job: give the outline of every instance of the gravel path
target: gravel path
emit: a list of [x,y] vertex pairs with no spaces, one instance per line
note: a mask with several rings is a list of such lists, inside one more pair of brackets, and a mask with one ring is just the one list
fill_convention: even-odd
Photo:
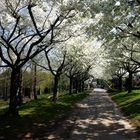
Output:
[[119,110],[105,91],[98,89],[94,90],[89,96],[77,104],[77,108],[71,113],[73,114],[69,114],[69,118],[68,118],[59,124],[55,131],[52,132],[47,135],[44,139],[51,139],[56,140],[54,139],[61,140],[140,140],[135,132],[135,129],[130,125],[128,120],[121,114]]

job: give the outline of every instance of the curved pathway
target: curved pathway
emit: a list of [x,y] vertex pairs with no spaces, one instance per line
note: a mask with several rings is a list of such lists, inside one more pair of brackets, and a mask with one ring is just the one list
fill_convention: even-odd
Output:
[[59,125],[54,132],[49,133],[46,137],[46,139],[71,140],[138,140],[140,139],[135,132],[135,130],[130,124],[128,120],[121,114],[119,110],[116,106],[115,104],[104,90],[99,89],[95,89],[89,96],[77,104],[77,108],[70,115],[70,117],[65,120],[59,124]]

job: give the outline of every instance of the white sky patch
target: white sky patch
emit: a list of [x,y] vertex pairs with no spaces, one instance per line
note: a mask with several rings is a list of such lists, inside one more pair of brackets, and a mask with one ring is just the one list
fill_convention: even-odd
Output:
[[[57,7],[53,5],[53,6],[49,3],[44,2],[42,5],[43,7],[38,6],[38,5],[32,8],[32,11],[35,19],[37,23],[37,26],[41,28],[42,26],[43,24],[44,26],[44,28],[48,28],[54,21],[57,17],[57,15],[59,11]],[[28,7],[24,8],[19,12],[23,15],[21,16],[25,16],[26,17],[27,15],[30,21],[30,15],[29,17],[28,12],[27,8]]]
[[115,4],[115,6],[120,6],[120,1],[117,1]]
[[109,32],[113,32],[115,35],[117,32],[116,28],[114,28]]

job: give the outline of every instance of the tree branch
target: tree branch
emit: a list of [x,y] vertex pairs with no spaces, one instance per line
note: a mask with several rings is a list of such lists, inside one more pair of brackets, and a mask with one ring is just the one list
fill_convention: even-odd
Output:
[[37,33],[41,38],[43,36],[41,35],[39,30],[38,29],[35,19],[32,12],[32,5],[30,4],[29,3],[28,8],[29,14],[32,21],[35,29]]
[[17,17],[15,25],[10,35],[7,40],[8,43],[13,36],[16,30],[18,24],[20,20],[20,16],[18,17]]
[[56,73],[55,75],[54,70],[52,68],[50,60],[48,56],[48,52],[50,51],[45,51],[45,55],[47,60],[50,71],[55,77]]

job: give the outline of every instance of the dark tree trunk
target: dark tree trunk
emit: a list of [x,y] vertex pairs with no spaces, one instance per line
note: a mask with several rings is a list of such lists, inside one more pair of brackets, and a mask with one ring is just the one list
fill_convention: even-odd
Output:
[[73,94],[72,93],[73,83],[73,77],[70,77],[69,81],[70,79],[70,82],[69,85],[70,83],[69,88],[69,95]]
[[11,72],[11,76],[10,91],[10,97],[9,108],[8,112],[7,112],[9,116],[19,116],[18,110],[17,106],[18,108],[18,93],[20,89],[20,78],[21,74],[20,76],[21,71],[20,68],[13,68]]
[[78,93],[78,81],[76,77],[74,81],[75,85],[75,93]]
[[82,83],[79,79],[78,81],[78,92],[81,92],[82,90]]
[[18,105],[20,106],[23,102],[23,82],[22,75],[22,71],[20,71],[20,76],[19,83],[20,81],[19,85],[20,84],[18,92]]
[[7,101],[8,99],[8,87],[5,87],[5,90],[4,101]]
[[119,80],[119,91],[122,91],[122,76],[120,76],[118,80]]
[[128,83],[128,87],[127,85],[128,89],[128,93],[131,93],[132,89],[132,72],[129,72]]
[[57,75],[54,76],[54,81],[53,94],[52,101],[55,102],[56,102],[57,98],[57,94],[58,86],[59,76]]
[[82,87],[81,88],[83,93],[85,85],[84,81],[82,81],[82,82]]
[[34,92],[33,89],[33,74],[31,70],[31,75],[30,84],[30,88],[29,97],[32,101]]
[[37,79],[37,67],[35,63],[34,68],[34,78],[33,89],[34,95],[34,99],[37,100],[37,93],[36,89]]

